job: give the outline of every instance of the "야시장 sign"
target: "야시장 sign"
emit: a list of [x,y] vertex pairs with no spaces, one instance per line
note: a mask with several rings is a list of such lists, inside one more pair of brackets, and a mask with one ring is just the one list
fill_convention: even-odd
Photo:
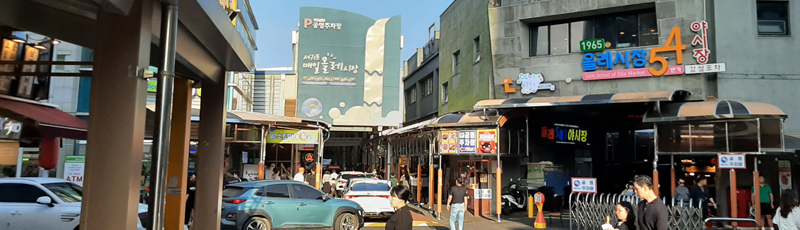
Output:
[[572,177],[571,180],[572,188],[572,192],[579,193],[597,193],[597,183],[596,178],[576,178]]
[[267,143],[286,144],[318,144],[318,130],[271,130],[268,135]]
[[478,153],[483,154],[497,154],[497,139],[498,137],[496,129],[484,129],[482,130],[477,130],[478,140]]
[[746,169],[746,164],[745,155],[743,154],[719,154],[718,156],[719,168],[722,169]]
[[556,123],[552,128],[544,125],[541,129],[541,138],[552,140],[560,144],[584,144],[588,142],[588,130],[580,128],[579,126],[566,124],[560,124]]

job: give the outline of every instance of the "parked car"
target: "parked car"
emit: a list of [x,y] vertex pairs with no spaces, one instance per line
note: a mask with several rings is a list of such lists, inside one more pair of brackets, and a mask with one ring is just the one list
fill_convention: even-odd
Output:
[[347,188],[347,184],[350,179],[355,178],[368,178],[371,176],[370,175],[363,172],[351,171],[344,171],[339,174],[339,178],[337,182],[336,189],[340,194],[339,195],[343,194],[345,189]]
[[[71,230],[78,229],[81,216],[82,187],[74,183],[62,179],[52,178],[1,178],[0,183],[0,229],[36,229],[59,230]],[[147,216],[147,205],[139,204],[138,211],[139,221],[137,221],[137,229],[144,230],[141,220]]]
[[333,228],[333,230],[357,230],[364,226],[363,218],[364,212],[363,208],[353,201],[333,198],[310,186],[302,183],[291,181],[256,181],[227,185],[223,191],[223,198],[221,226],[222,230],[261,230],[281,228]]
[[391,206],[390,199],[391,195],[390,193],[391,187],[390,182],[386,180],[368,179],[353,179],[350,186],[347,190],[343,197],[348,200],[354,201],[364,208],[365,217],[387,218],[394,214],[395,209]]

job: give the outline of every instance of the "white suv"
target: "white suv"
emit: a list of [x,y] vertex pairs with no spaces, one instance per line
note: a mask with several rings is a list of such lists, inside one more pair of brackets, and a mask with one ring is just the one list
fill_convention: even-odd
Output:
[[[0,183],[0,229],[14,229],[24,230],[28,229],[71,230],[78,229],[80,218],[82,194],[82,187],[66,180],[53,178],[1,178]],[[140,221],[137,221],[137,229],[143,230],[141,219],[147,215],[147,206],[141,203],[138,209]]]

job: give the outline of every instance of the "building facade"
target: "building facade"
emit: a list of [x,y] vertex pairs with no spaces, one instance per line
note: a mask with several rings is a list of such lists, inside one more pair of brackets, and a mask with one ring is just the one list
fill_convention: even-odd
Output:
[[439,81],[439,40],[440,34],[436,27],[435,23],[429,30],[429,41],[421,48],[416,48],[417,52],[404,62],[404,73],[403,82],[405,99],[404,97],[405,114],[403,126],[405,126],[438,116],[439,108],[439,87],[437,86]]
[[254,112],[283,116],[295,117],[296,103],[297,92],[296,94],[297,82],[296,73],[292,67],[277,67],[273,68],[260,68],[255,72],[254,91]]

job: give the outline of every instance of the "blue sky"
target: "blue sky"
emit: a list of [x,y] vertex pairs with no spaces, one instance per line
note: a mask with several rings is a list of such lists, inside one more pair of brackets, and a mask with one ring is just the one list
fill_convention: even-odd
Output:
[[415,52],[417,47],[422,47],[427,41],[428,27],[434,23],[438,24],[440,16],[453,0],[251,0],[250,2],[259,25],[257,36],[256,68],[271,67],[286,67],[291,66],[293,56],[291,48],[291,31],[296,30],[299,16],[299,7],[304,6],[312,6],[332,8],[358,13],[374,19],[387,18],[397,15],[402,15],[402,31],[405,41],[401,56],[401,60],[406,60]]

